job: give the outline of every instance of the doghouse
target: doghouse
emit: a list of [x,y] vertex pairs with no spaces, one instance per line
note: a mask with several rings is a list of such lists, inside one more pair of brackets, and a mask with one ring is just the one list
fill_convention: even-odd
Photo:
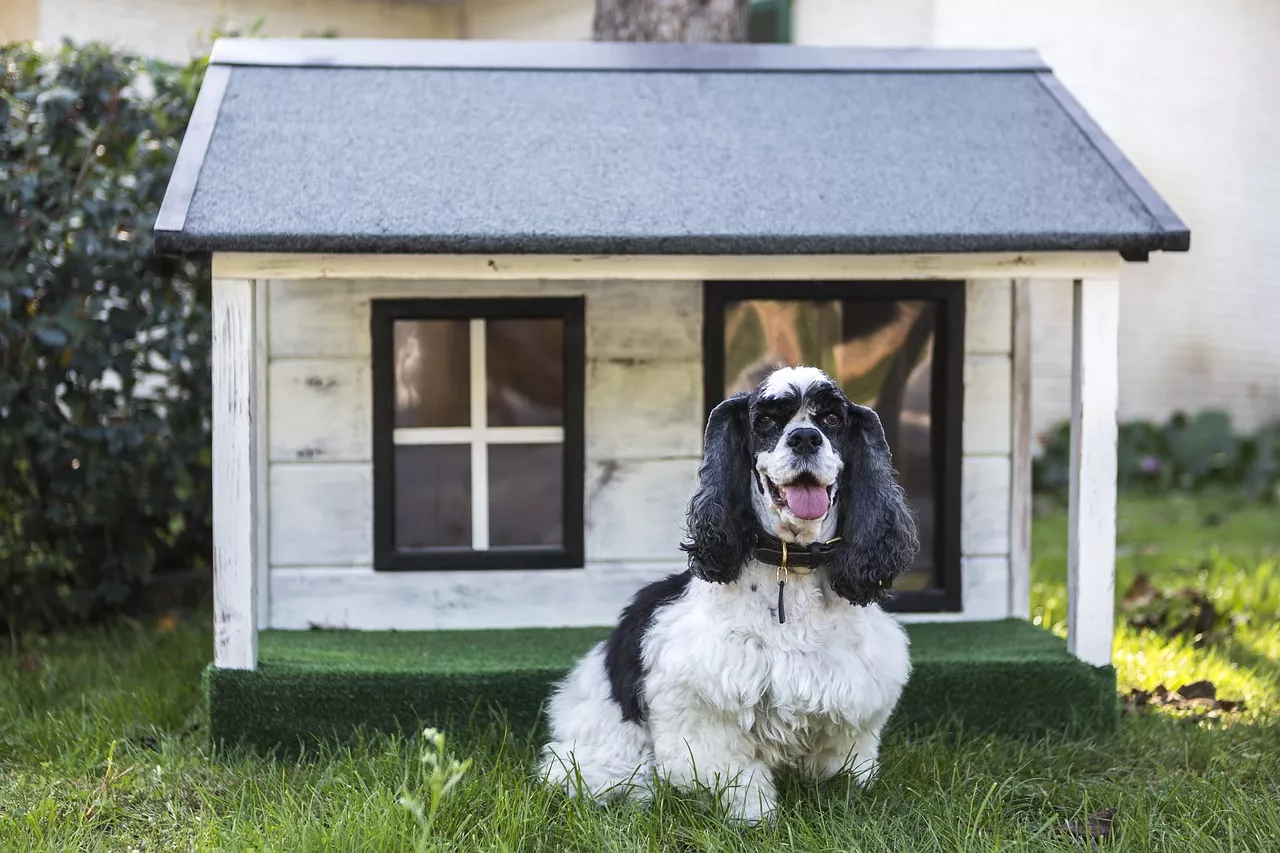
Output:
[[[589,645],[642,583],[685,567],[679,545],[709,408],[777,363],[815,363],[881,416],[925,544],[889,606],[911,626],[917,675],[900,708],[909,720],[960,714],[976,724],[1021,728],[1114,718],[1114,671],[1110,669],[1114,588],[1118,290],[1125,263],[1189,247],[1189,231],[1033,52],[730,45],[654,45],[245,39],[218,41],[155,228],[161,250],[213,254],[215,661],[207,677],[216,736],[271,743],[355,725],[402,725],[496,702],[515,720],[533,719],[548,682]],[[1075,288],[1069,633],[1065,642],[1029,624],[1030,434],[1029,299],[1038,286]]]

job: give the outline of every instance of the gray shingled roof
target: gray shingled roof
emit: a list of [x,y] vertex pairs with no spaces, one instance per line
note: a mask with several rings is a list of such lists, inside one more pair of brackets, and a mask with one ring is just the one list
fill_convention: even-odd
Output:
[[331,40],[232,40],[219,42],[155,230],[161,249],[196,251],[627,254],[904,253],[1105,250],[1140,256],[1151,250],[1187,250],[1188,229],[1068,94],[1034,53],[762,46],[547,44]]

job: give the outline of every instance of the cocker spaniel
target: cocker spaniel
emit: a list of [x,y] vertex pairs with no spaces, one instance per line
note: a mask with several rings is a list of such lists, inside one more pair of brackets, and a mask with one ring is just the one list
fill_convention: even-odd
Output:
[[752,822],[771,819],[776,809],[774,771],[788,767],[819,781],[847,771],[863,787],[876,775],[880,735],[909,676],[908,639],[901,625],[878,606],[919,550],[915,524],[895,477],[884,432],[875,411],[851,403],[828,376],[814,367],[777,369],[752,391],[735,395],[717,406],[709,416],[697,490],[688,507],[687,571],[650,584],[635,595],[609,638],[592,649],[554,690],[548,706],[551,740],[543,750],[539,770],[550,782],[597,800],[649,797],[655,777],[683,788],[709,787],[718,794],[731,817]]

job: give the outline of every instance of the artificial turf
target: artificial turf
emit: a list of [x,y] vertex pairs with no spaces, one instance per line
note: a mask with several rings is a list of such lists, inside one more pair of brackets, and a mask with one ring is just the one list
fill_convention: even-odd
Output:
[[[358,730],[412,731],[425,724],[443,726],[497,715],[516,732],[538,732],[541,708],[550,684],[566,672],[575,660],[608,632],[602,628],[420,632],[266,631],[260,635],[260,666],[254,671],[207,669],[205,681],[213,741],[264,748],[305,746],[327,737],[343,738]],[[907,626],[912,642],[913,673],[890,726],[899,733],[941,725],[1008,734],[1067,733],[1113,729],[1118,716],[1115,673],[1111,667],[1094,668],[1071,657],[1062,639],[1019,619],[994,622],[934,623]]]

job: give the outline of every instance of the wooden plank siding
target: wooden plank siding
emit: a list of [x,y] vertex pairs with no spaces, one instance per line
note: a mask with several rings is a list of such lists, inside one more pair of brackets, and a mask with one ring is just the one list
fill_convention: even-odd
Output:
[[[700,282],[664,280],[494,280],[478,292],[474,281],[439,279],[280,279],[267,281],[269,402],[270,626],[280,628],[333,627],[414,629],[511,625],[574,625],[610,623],[632,592],[645,581],[684,568],[679,549],[687,501],[695,485],[703,428]],[[379,573],[372,569],[370,299],[477,297],[585,296],[587,321],[586,454],[586,569],[547,571]],[[1009,612],[1012,279],[982,279],[967,284],[962,532],[965,618],[1001,618]]]

